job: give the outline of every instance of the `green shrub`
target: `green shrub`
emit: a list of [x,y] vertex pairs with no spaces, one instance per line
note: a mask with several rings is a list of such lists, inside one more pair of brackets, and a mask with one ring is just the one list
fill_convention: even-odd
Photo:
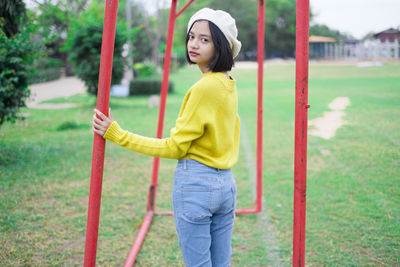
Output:
[[44,58],[40,58],[34,62],[33,67],[33,72],[29,77],[29,84],[38,83],[54,80],[55,80],[61,77],[62,73],[63,61],[58,59],[49,58],[43,57]]
[[154,65],[150,63],[144,63],[140,62],[135,64],[134,65],[134,70],[137,77],[142,78],[150,77],[154,75],[156,71]]
[[34,66],[38,68],[40,70],[52,68],[62,68],[63,66],[63,61],[60,59],[50,58],[46,57],[42,57],[42,58],[37,59],[34,64]]
[[60,68],[53,68],[51,69],[39,70],[35,70],[34,73],[29,76],[29,84],[42,83],[44,82],[56,80],[60,78],[62,74],[62,69]]
[[8,38],[0,26],[0,125],[6,121],[15,121],[19,108],[25,106],[25,100],[30,94],[28,87],[28,75],[35,55],[37,51],[37,47],[30,40],[29,34],[26,29],[22,29],[21,33],[17,34],[12,37]]
[[[136,79],[130,82],[130,90],[129,95],[145,95],[160,94],[161,88],[161,80],[149,79]],[[173,83],[169,82],[168,90],[169,94],[173,92]]]

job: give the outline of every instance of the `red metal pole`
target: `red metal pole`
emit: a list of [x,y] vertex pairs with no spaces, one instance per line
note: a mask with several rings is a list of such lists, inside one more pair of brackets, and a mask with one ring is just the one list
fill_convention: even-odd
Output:
[[149,228],[154,214],[150,213],[145,215],[143,222],[139,231],[137,235],[136,240],[141,240],[140,244],[138,244],[140,243],[135,241],[134,245],[133,245],[129,254],[125,262],[124,267],[129,267],[133,266],[133,265],[141,247],[141,245]]
[[176,15],[176,19],[177,18],[191,5],[195,0],[191,0],[183,7],[182,8]]
[[[158,138],[162,138],[163,129],[165,113],[166,100],[168,92],[169,75],[170,69],[171,55],[173,42],[174,28],[176,17],[177,17],[176,12],[177,0],[172,0],[169,16],[168,30],[164,65],[164,69],[161,90],[161,95],[158,126],[156,137]],[[148,230],[155,212],[155,203],[160,159],[155,156],[153,163],[153,168],[152,179],[148,194],[147,211],[144,220],[135,240],[131,250],[125,263],[125,267],[132,266],[134,263]]]
[[299,267],[305,265],[305,234],[306,212],[306,183],[307,149],[307,127],[308,123],[307,119],[308,99],[308,79],[309,33],[309,0],[297,0],[296,35],[296,82],[295,105],[295,145],[294,168],[294,197],[293,230],[293,266]]
[[[166,101],[168,90],[169,77],[172,47],[173,43],[174,29],[176,17],[176,12],[177,0],[172,0],[169,17],[168,31],[164,64],[163,79],[162,79],[160,104],[158,125],[156,137],[158,138],[162,138],[164,123]],[[159,168],[160,159],[158,157],[154,157],[153,166],[152,180],[149,192],[148,199],[147,210],[151,210],[154,211],[155,205],[155,201]]]
[[262,187],[263,165],[263,74],[264,52],[265,19],[265,9],[264,0],[259,0],[258,9],[258,51],[257,55],[258,61],[258,85],[257,108],[257,153],[257,184],[256,207],[256,212],[261,212],[262,208]]
[[[97,243],[100,211],[102,184],[105,146],[105,140],[100,136],[95,133],[94,137],[92,163],[90,189],[88,211],[86,237],[84,263],[84,267],[90,267],[95,266],[96,260]],[[118,4],[118,0],[106,0],[103,32],[102,46],[101,53],[100,68],[98,86],[97,109],[108,116],[109,98],[113,58],[116,23],[116,19]]]
[[[236,214],[244,214],[257,213],[261,212],[262,206],[262,160],[263,144],[262,140],[263,132],[263,74],[264,48],[265,24],[265,9],[264,0],[259,0],[258,27],[258,76],[257,121],[258,125],[257,132],[257,194],[255,202],[256,207],[244,208],[236,211]],[[163,125],[164,121],[166,99],[167,95],[171,56],[173,40],[174,27],[176,18],[184,12],[190,4],[196,0],[190,0],[177,14],[176,11],[177,0],[172,0],[169,18],[167,42],[165,55],[163,79],[162,82],[160,107],[159,114],[159,122],[157,130],[157,138],[162,138]],[[154,214],[167,215],[173,215],[173,212],[155,212],[155,200],[159,168],[159,158],[154,158],[152,180],[148,196],[147,212],[141,227],[138,233],[135,241],[125,263],[125,267],[132,266],[140,250],[141,245],[150,226]]]

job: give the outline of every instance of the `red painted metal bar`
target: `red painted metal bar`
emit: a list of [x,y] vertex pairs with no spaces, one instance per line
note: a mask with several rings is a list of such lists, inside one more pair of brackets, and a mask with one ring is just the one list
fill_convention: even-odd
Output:
[[[264,47],[265,25],[265,7],[264,0],[259,0],[258,10],[258,71],[257,124],[257,194],[254,206],[237,210],[235,214],[244,214],[257,213],[261,212],[262,206],[262,160],[263,144],[262,140],[263,130],[263,75]],[[169,18],[167,42],[165,56],[163,78],[162,82],[160,108],[159,113],[159,122],[157,132],[157,138],[162,138],[163,125],[164,121],[166,100],[167,95],[170,66],[174,29],[176,18],[184,12],[190,4],[196,0],[190,0],[177,14],[176,11],[177,0],[172,0]],[[150,187],[148,196],[147,213],[130,252],[125,264],[125,267],[133,265],[151,223],[152,218],[154,214],[161,215],[173,215],[172,211],[158,212],[155,211],[155,197],[156,193],[159,168],[159,158],[154,158],[152,182]]]
[[265,24],[265,0],[259,0],[258,3],[258,19],[257,17],[258,25],[257,55],[258,68],[257,77],[257,131],[256,172],[256,198],[253,205],[250,207],[243,208],[236,210],[236,214],[245,214],[260,213],[262,210],[262,189],[263,167],[263,74],[264,52]]
[[163,215],[174,216],[174,212],[172,211],[158,211],[154,213],[157,215]]
[[[249,214],[258,213],[257,209],[256,209],[252,207],[248,207],[246,208],[242,208],[235,211],[235,214]],[[172,216],[175,214],[171,211],[163,211],[161,212],[155,212],[156,215],[165,215]]]
[[[264,50],[265,24],[265,0],[259,0],[258,5],[258,44],[257,42],[258,54],[257,59],[258,63],[257,86],[258,84],[257,93],[257,167],[256,198],[253,205],[250,207],[243,208],[236,210],[235,214],[246,214],[257,213],[261,212],[262,208],[262,186],[263,164],[263,72]],[[186,4],[177,15],[178,16],[195,0],[192,0]],[[156,214],[163,215],[173,215],[173,212],[169,211],[164,212],[156,212]]]
[[297,0],[296,33],[296,66],[295,121],[295,144],[294,167],[294,197],[293,230],[293,266],[299,267],[305,265],[305,235],[306,213],[306,183],[307,149],[307,127],[308,123],[307,116],[307,111],[309,107],[308,102],[308,85],[309,27],[309,0]]
[[235,214],[250,214],[259,213],[259,211],[255,208],[251,208],[251,207],[249,208],[242,208],[235,211]]
[[[137,235],[136,240],[144,240],[146,233],[147,233],[151,223],[154,213],[150,211],[149,213],[145,215],[143,222],[139,231]],[[135,242],[125,262],[124,267],[129,267],[133,266],[133,265],[142,245],[138,245],[135,240]]]
[[[166,101],[168,90],[170,67],[172,48],[173,43],[174,29],[176,18],[176,12],[177,0],[172,0],[169,17],[167,39],[165,55],[164,62],[164,68],[161,89],[161,95],[159,113],[158,125],[156,137],[158,138],[162,138],[164,123]],[[151,210],[154,211],[155,207],[155,200],[157,188],[157,182],[158,178],[160,158],[155,157],[153,163],[153,167],[152,180],[149,192],[147,210]]]
[[[95,133],[94,137],[91,176],[90,189],[88,211],[86,237],[85,247],[84,266],[89,267],[95,266],[97,246],[100,209],[101,200],[102,184],[104,162],[105,140],[100,136]],[[113,58],[115,33],[116,27],[117,10],[118,6],[118,0],[106,0],[105,11],[100,66],[98,86],[97,109],[108,116],[109,98]]]
[[196,0],[191,0],[177,13],[176,18],[179,17],[191,4]]
[[[164,69],[161,88],[161,94],[158,125],[156,137],[161,139],[162,137],[164,122],[166,101],[168,90],[171,57],[175,22],[177,17],[176,12],[177,0],[172,0],[169,16],[168,29],[166,48],[164,63]],[[148,194],[147,213],[140,229],[137,235],[131,250],[126,261],[125,266],[132,266],[134,263],[145,237],[151,223],[151,221],[155,212],[155,204],[159,169],[160,159],[156,156],[153,161],[153,168],[152,179]]]
[[264,0],[259,0],[258,7],[258,45],[257,43],[258,50],[257,54],[258,64],[258,79],[257,112],[257,167],[257,183],[256,208],[256,212],[261,212],[262,208],[262,187],[263,165],[263,74],[264,52],[264,46],[265,24],[264,22],[265,18],[265,5]]

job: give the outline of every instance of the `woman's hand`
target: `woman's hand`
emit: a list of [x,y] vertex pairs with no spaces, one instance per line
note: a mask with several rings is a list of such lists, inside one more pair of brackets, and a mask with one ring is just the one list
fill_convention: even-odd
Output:
[[[97,109],[94,109],[95,114],[93,116],[92,128],[93,132],[103,137],[105,134],[107,130],[114,120],[111,114],[111,109],[109,109],[109,117],[107,117]],[[102,119],[97,118],[96,114],[101,118]]]

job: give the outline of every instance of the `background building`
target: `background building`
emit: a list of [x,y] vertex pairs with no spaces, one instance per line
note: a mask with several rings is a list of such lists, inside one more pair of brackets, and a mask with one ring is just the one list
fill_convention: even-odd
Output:
[[338,42],[333,38],[321,36],[309,36],[310,50],[310,58],[315,59],[388,59],[400,60],[400,31],[392,28],[383,31],[375,34],[372,34],[363,40],[350,39]]

